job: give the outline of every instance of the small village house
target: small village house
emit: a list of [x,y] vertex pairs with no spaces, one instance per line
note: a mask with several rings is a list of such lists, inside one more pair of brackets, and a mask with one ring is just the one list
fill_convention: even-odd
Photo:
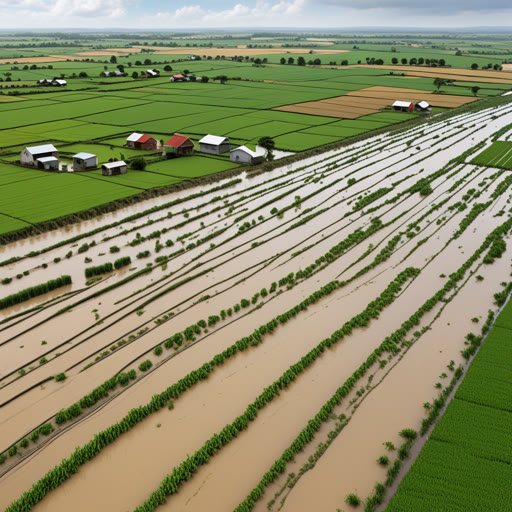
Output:
[[173,82],[181,82],[185,81],[185,79],[184,75],[180,74],[175,74],[171,76],[170,81]]
[[48,157],[42,157],[37,159],[37,165],[39,169],[50,170],[58,170],[59,168],[59,159],[55,157],[51,156],[46,156]]
[[76,154],[72,157],[73,161],[72,166],[74,170],[89,169],[94,168],[98,166],[98,159],[96,155],[89,153],[81,152]]
[[177,134],[176,134],[164,144],[165,151],[179,155],[183,155],[192,154],[194,149],[194,142],[187,137]]
[[52,81],[51,85],[54,86],[62,87],[67,86],[67,81],[62,79],[56,79]]
[[230,151],[230,161],[238,163],[245,163],[254,165],[263,162],[265,155],[257,152],[250,149],[245,146],[241,146],[237,148]]
[[127,139],[127,146],[133,148],[137,149],[150,150],[156,150],[158,147],[158,141],[154,138],[146,134],[136,133],[131,134]]
[[57,162],[57,169],[58,165],[59,154],[57,149],[51,144],[39,145],[41,146],[26,147],[21,151],[20,156],[20,162],[22,165],[26,165],[35,167],[39,167],[38,160],[42,158],[51,157],[55,158]]
[[101,168],[103,176],[115,176],[127,173],[127,164],[123,161],[116,161],[114,162],[110,162],[102,164]]
[[231,146],[229,138],[220,136],[211,135],[207,135],[199,141],[200,148],[200,152],[210,154],[215,154],[217,155],[231,151]]
[[412,112],[414,108],[414,103],[409,101],[395,101],[392,106],[393,106],[394,110],[398,111],[407,112]]
[[153,78],[161,76],[160,75],[160,71],[156,69],[149,69],[141,72],[141,76],[145,76],[149,78]]
[[429,103],[425,101],[421,101],[415,104],[415,111],[427,113],[431,111],[431,107]]

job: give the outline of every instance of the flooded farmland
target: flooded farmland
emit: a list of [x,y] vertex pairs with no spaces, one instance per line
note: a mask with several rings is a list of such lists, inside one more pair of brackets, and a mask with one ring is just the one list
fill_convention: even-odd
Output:
[[[510,254],[510,170],[470,163],[476,154],[512,123],[512,103],[434,117],[413,128],[391,132],[260,174],[221,181],[210,190],[190,189],[155,198],[91,220],[3,247],[0,258],[11,262],[1,267],[2,278],[14,278],[2,287],[5,296],[66,274],[73,283],[0,311],[0,454],[8,454],[0,469],[0,508],[9,510],[68,511],[104,510],[184,510],[291,511],[334,510],[344,507],[348,493],[371,496],[376,482],[385,482],[387,469],[375,461],[384,454],[395,460],[397,451],[386,451],[385,442],[401,445],[400,430],[409,428],[420,432],[428,407],[448,385],[457,367],[466,365],[467,333],[478,333],[511,275]],[[123,257],[124,265],[107,267]],[[39,480],[37,489],[22,497]]]

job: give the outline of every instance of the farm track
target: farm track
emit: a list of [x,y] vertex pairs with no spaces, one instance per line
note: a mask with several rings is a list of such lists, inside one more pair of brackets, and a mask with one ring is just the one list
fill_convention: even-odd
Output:
[[[78,241],[78,245],[96,240],[96,246],[53,265],[50,261],[71,249],[72,243],[4,267],[12,276],[30,267],[30,277],[11,284],[14,290],[68,271],[73,274],[73,291],[84,287],[83,258],[91,255],[95,266],[122,256],[131,256],[133,267],[142,270],[147,260],[135,255],[149,249],[150,260],[186,248],[125,285],[110,290],[34,327],[33,318],[45,318],[77,300],[69,296],[26,317],[21,316],[2,325],[0,356],[3,450],[123,369],[137,368],[144,359],[151,359],[154,368],[127,388],[111,392],[111,396],[71,423],[14,466],[12,457],[4,463],[0,489],[0,506],[6,507],[35,481],[103,429],[121,419],[131,409],[142,404],[278,314],[284,313],[327,283],[364,273],[264,337],[263,343],[215,368],[210,377],[176,400],[174,410],[160,409],[114,442],[57,489],[36,506],[38,510],[89,510],[107,505],[115,509],[132,509],[146,500],[168,472],[244,411],[248,403],[303,355],[364,308],[400,272],[409,266],[422,269],[419,275],[380,316],[324,354],[261,412],[251,425],[196,474],[164,508],[228,510],[236,507],[329,397],[367,358],[386,334],[392,332],[444,284],[440,274],[450,275],[480,246],[489,232],[506,220],[508,191],[492,197],[506,174],[454,160],[442,175],[433,175],[470,148],[512,122],[512,107],[506,105],[432,122],[402,133],[384,135],[322,156],[322,160],[309,159],[242,182],[231,189],[189,201],[134,221],[132,232],[118,234],[129,226],[117,226]],[[400,428],[418,425],[423,417],[421,403],[432,400],[435,379],[452,359],[459,363],[464,334],[471,329],[470,317],[482,315],[492,306],[492,294],[504,278],[507,255],[489,267],[475,262],[470,271],[484,274],[485,281],[467,280],[436,320],[434,309],[417,328],[430,324],[432,328],[420,337],[356,410],[349,409],[346,398],[338,412],[350,410],[349,423],[316,466],[289,491],[283,510],[309,510],[317,502],[314,490],[325,479],[322,502],[329,508],[342,506],[344,496],[355,489],[366,497],[383,472],[375,462],[386,439],[397,443]],[[154,356],[152,349],[169,337],[252,296],[292,273],[306,269],[352,233],[366,230],[378,219],[383,225],[368,237],[348,247],[329,264],[317,263],[313,273],[295,278],[290,289],[285,283],[263,300],[260,295],[250,307],[210,326],[187,348]],[[475,204],[492,202],[464,229],[459,226]],[[385,259],[373,262],[378,253],[398,234],[402,238]],[[92,286],[91,293],[130,274],[123,270]],[[433,191],[424,197],[409,189],[424,177]],[[9,370],[37,366],[15,380],[7,377]],[[8,248],[9,255],[24,256],[23,243]],[[111,352],[107,348],[132,334],[136,337]],[[65,370],[65,383],[43,380]],[[274,492],[273,486],[255,508],[261,511]],[[133,248],[127,245],[138,232],[144,240]],[[335,486],[328,476],[341,472],[344,477]],[[132,460],[146,477],[135,479]],[[390,190],[370,201],[371,195],[384,187]],[[165,226],[167,232],[153,238],[148,236]],[[482,298],[478,305],[470,305],[475,292]],[[154,251],[156,239],[165,245],[156,255]],[[112,244],[122,248],[119,254],[108,253]],[[4,312],[5,317],[23,311],[23,307]],[[382,421],[380,410],[395,411]],[[115,466],[116,478],[103,478]],[[213,237],[196,246],[189,245],[208,236]],[[45,354],[49,362],[38,366],[37,362]],[[229,482],[238,477],[236,493]],[[308,221],[289,229],[310,214]],[[93,360],[107,349],[110,355]],[[461,235],[453,240],[453,233],[462,228]],[[440,338],[447,340],[439,354]],[[69,345],[58,358],[54,353]],[[157,451],[159,460],[146,455]],[[420,219],[417,229],[408,227]],[[169,238],[175,246],[164,247]],[[38,266],[49,261],[47,270]],[[425,216],[437,204],[442,206]]]

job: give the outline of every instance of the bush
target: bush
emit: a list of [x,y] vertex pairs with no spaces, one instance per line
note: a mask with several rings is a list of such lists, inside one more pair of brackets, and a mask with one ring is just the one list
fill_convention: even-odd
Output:
[[139,156],[132,159],[130,163],[131,163],[131,168],[135,170],[139,170],[144,171],[146,168],[147,163],[144,157]]
[[377,461],[378,463],[383,466],[388,466],[390,461],[388,457],[385,455],[381,456],[377,459]]
[[359,497],[355,493],[352,493],[348,494],[345,500],[346,503],[352,506],[356,507],[360,505],[361,501]]
[[120,251],[119,247],[115,245],[115,246],[110,247],[109,251],[111,252],[109,253],[115,253],[120,252]]
[[26,438],[24,438],[20,443],[20,447],[25,448],[27,448],[29,445],[29,440]]
[[149,360],[147,360],[143,362],[138,367],[140,371],[144,372],[148,370],[153,366],[151,361]]
[[417,435],[417,433],[415,430],[411,429],[404,429],[398,433],[403,438],[408,440],[412,440],[416,439]]
[[64,381],[66,378],[66,376],[64,372],[63,372],[61,373],[60,373],[55,376],[55,380],[58,382]]
[[163,350],[161,345],[159,345],[154,348],[153,353],[158,356],[160,356],[162,354]]
[[17,445],[14,445],[10,447],[8,451],[9,456],[12,457],[17,454]]
[[131,258],[128,256],[117,259],[114,263],[114,268],[117,269],[118,269],[124,266],[131,264]]
[[112,263],[109,262],[98,266],[90,267],[89,267],[85,269],[85,277],[88,278],[108,273],[112,271],[113,267]]

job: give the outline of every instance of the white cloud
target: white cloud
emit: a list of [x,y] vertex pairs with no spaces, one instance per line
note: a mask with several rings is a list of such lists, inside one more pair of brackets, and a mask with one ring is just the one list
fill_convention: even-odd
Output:
[[57,0],[52,8],[50,9],[49,14],[56,17],[87,17],[85,18],[104,17],[115,18],[125,15],[125,10],[122,0]]
[[146,26],[154,26],[158,23],[167,23],[170,29],[176,21],[191,27],[220,27],[262,25],[266,23],[286,25],[288,16],[299,16],[308,0],[281,0],[274,3],[263,0],[258,0],[254,6],[239,3],[228,9],[221,10],[203,9],[200,5],[184,6],[172,11],[159,12],[154,16],[145,16],[141,22]]

